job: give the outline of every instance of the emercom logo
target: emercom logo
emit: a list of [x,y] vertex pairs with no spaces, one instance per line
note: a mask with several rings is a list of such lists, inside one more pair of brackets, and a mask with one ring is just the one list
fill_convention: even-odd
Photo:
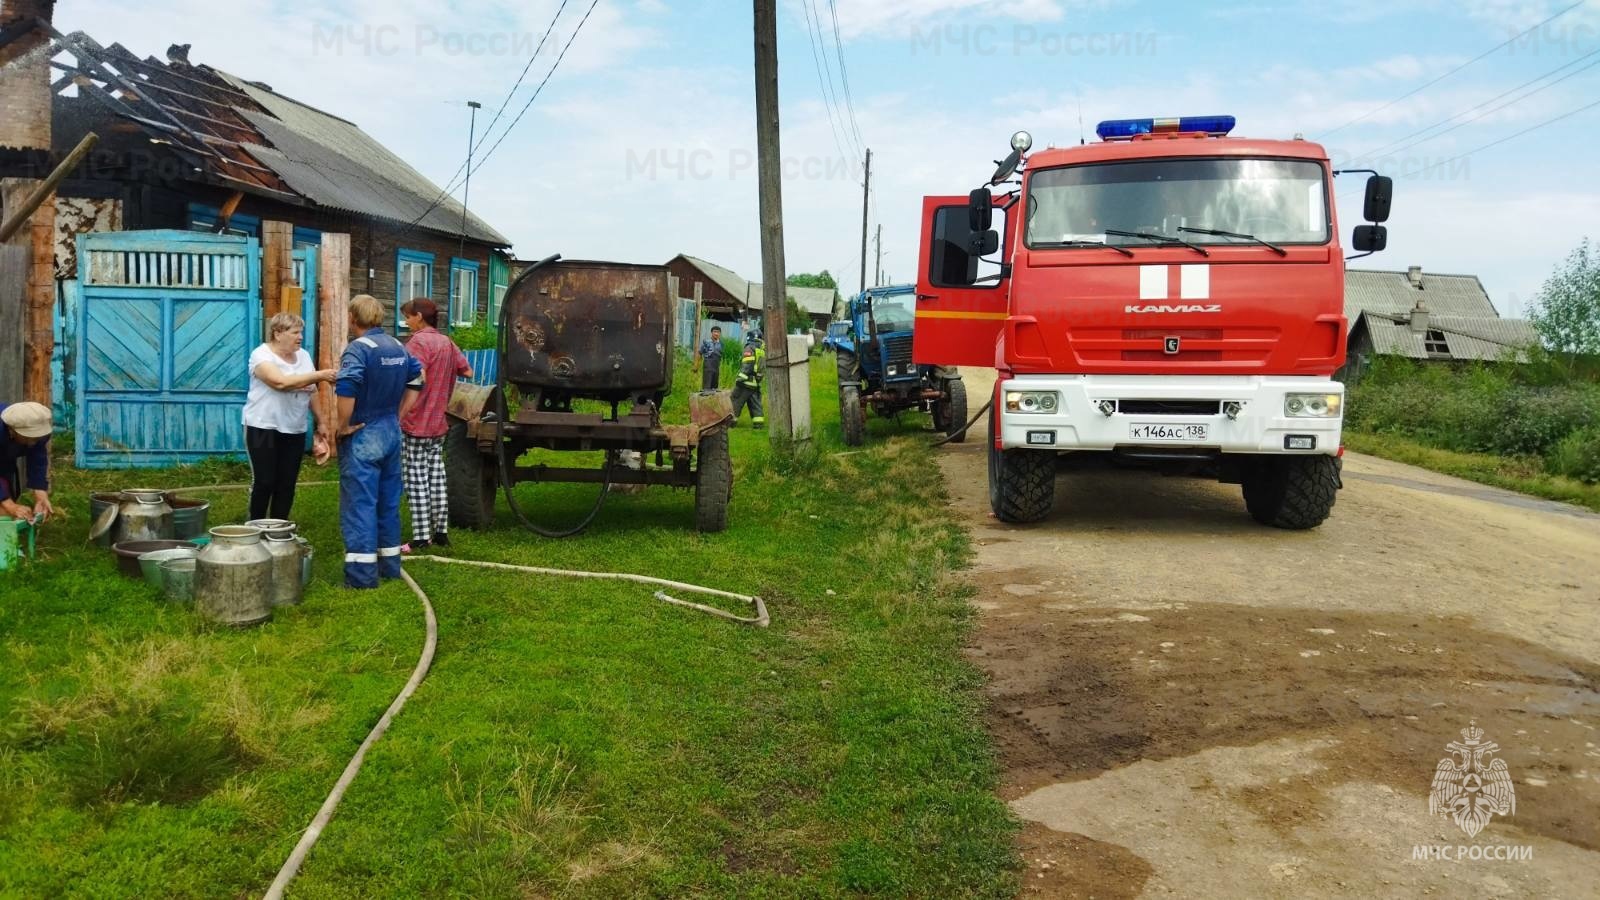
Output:
[[1135,305],[1125,305],[1124,312],[1131,314],[1154,313],[1220,313],[1222,308],[1220,304],[1163,304]]

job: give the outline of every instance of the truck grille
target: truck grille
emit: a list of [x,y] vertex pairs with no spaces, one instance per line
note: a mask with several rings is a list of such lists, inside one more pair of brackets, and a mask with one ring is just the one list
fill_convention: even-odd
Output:
[[1203,416],[1217,415],[1220,411],[1220,400],[1163,400],[1138,399],[1118,401],[1118,412],[1130,415],[1180,415]]
[[890,338],[886,338],[883,342],[887,365],[902,367],[899,371],[907,371],[912,362],[912,337],[907,335]]

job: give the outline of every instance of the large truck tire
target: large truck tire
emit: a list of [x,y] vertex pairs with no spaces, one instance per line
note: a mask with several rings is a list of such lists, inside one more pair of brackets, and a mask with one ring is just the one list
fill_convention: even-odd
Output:
[[695,495],[695,528],[702,533],[722,532],[727,526],[733,483],[733,474],[729,449],[729,431],[725,428],[721,428],[708,435],[702,435],[698,447],[698,468]]
[[1020,524],[1040,521],[1048,515],[1053,504],[1056,466],[1056,452],[1026,449],[996,450],[994,444],[997,426],[997,413],[991,411],[989,420],[988,481],[991,509],[1001,521]]
[[476,440],[468,435],[466,421],[449,417],[449,426],[445,439],[444,454],[449,522],[453,526],[471,529],[484,529],[492,526],[498,481],[495,457],[479,452]]
[[[936,420],[943,419],[935,422],[949,439],[949,443],[963,443],[966,438],[966,426],[968,415],[967,397],[963,380],[959,378],[952,378],[944,381],[945,398],[936,404]],[[939,415],[941,406],[943,415]]]
[[1259,523],[1280,529],[1301,530],[1317,527],[1325,521],[1335,504],[1339,484],[1339,460],[1330,456],[1262,457],[1248,468],[1242,480],[1243,495],[1250,515]]
[[851,386],[841,386],[840,391],[840,414],[842,437],[845,445],[854,447],[864,444],[864,432],[865,428],[864,417],[858,388]]

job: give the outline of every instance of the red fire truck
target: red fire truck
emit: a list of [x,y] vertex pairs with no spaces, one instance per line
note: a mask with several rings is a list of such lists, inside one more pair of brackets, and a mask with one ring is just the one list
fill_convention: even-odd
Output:
[[[1097,143],[1033,152],[1027,132],[1014,134],[1011,151],[987,184],[968,195],[924,198],[913,356],[918,364],[995,368],[998,372],[989,424],[988,475],[992,511],[1005,522],[1039,521],[1052,509],[1058,455],[1063,451],[1108,453],[1123,461],[1215,473],[1222,482],[1241,484],[1248,511],[1260,523],[1293,530],[1318,526],[1332,510],[1339,481],[1344,386],[1331,378],[1345,359],[1344,262],[1333,203],[1335,173],[1322,146],[1305,141],[1231,138],[1232,116],[1102,121]],[[1362,224],[1350,244],[1363,255],[1385,248],[1391,179],[1369,172]]]

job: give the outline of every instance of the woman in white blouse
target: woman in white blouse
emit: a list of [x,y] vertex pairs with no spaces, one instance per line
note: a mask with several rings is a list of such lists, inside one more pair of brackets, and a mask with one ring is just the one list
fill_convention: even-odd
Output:
[[252,487],[249,505],[249,519],[288,518],[305,447],[308,413],[317,417],[317,440],[321,440],[320,414],[313,410],[310,402],[318,383],[332,383],[337,373],[334,369],[317,370],[308,352],[303,349],[304,321],[298,315],[279,313],[270,320],[270,340],[253,350],[247,363],[250,377],[247,399],[243,411],[247,450],[252,469]]

